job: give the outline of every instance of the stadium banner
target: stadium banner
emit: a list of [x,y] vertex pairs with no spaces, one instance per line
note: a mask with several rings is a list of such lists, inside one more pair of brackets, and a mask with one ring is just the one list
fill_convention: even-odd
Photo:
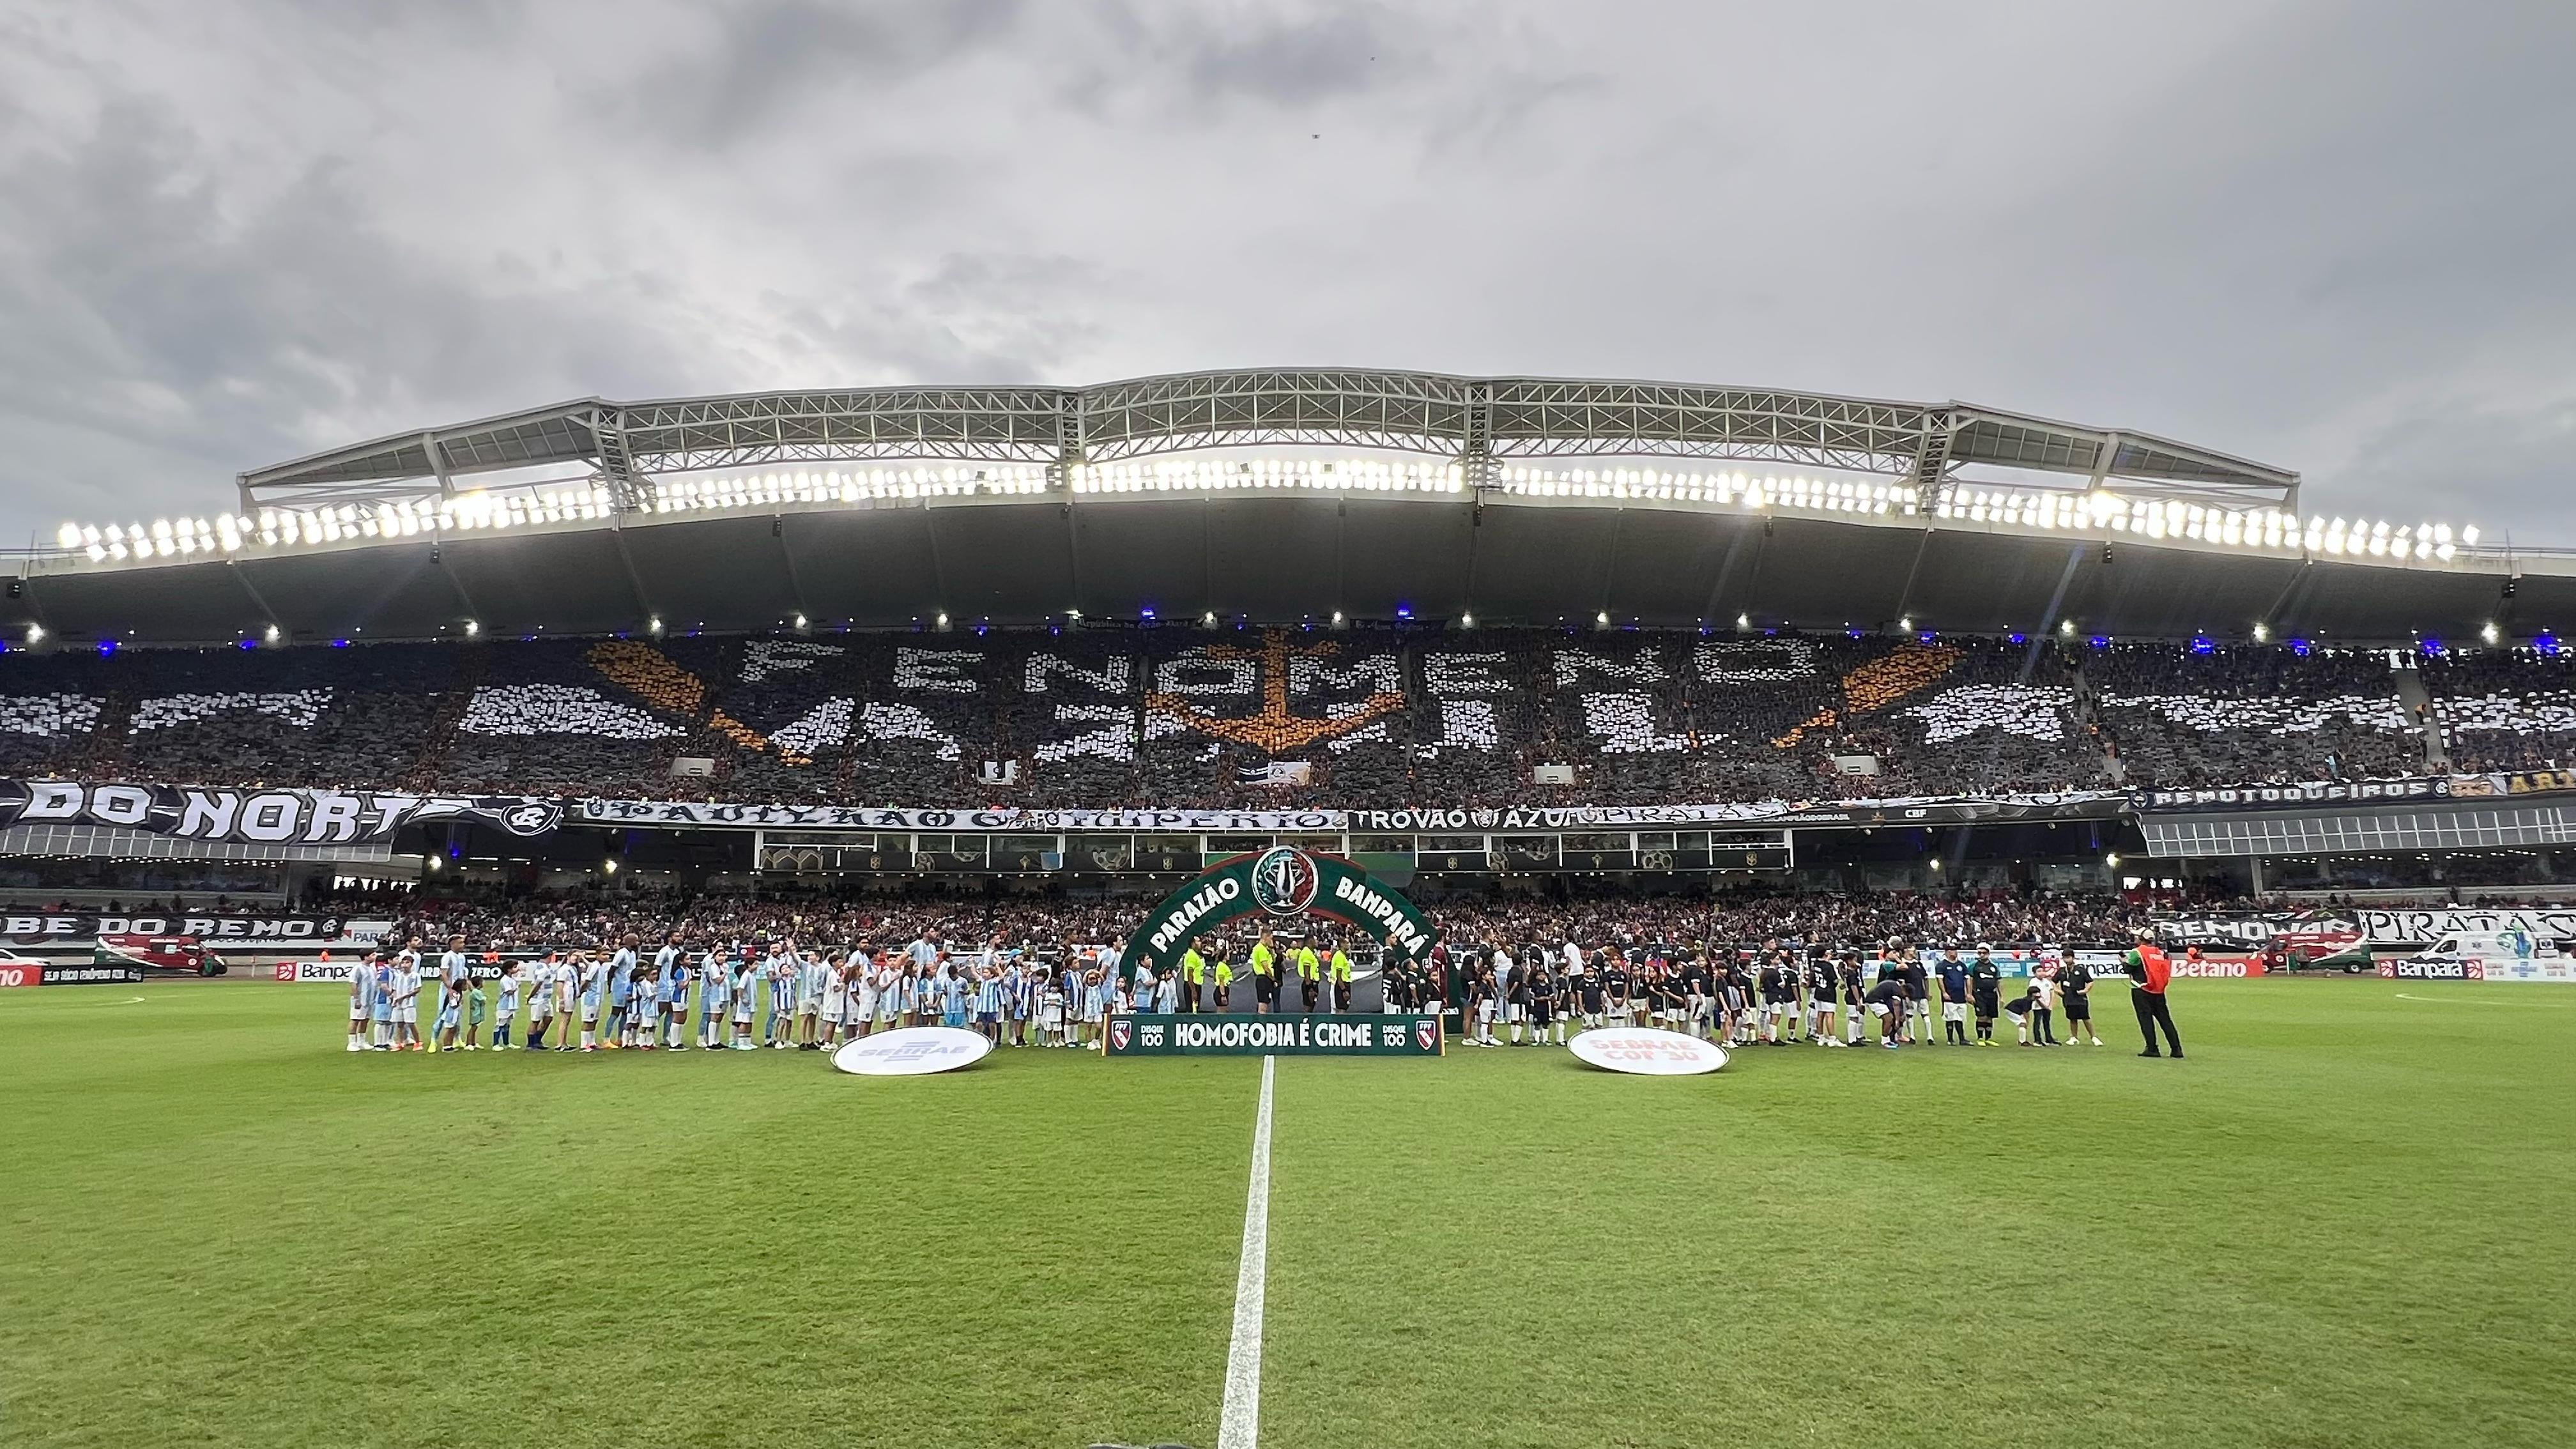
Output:
[[2154,919],[2153,925],[2160,943],[2170,947],[2199,947],[2254,952],[2275,944],[2307,954],[2332,954],[2361,944],[2365,936],[2361,913],[2339,908],[2294,911],[2206,912]]
[[1155,1055],[1333,1055],[1440,1056],[1444,1045],[1440,1019],[1430,1014],[1138,1014],[1111,1016],[1103,1038],[1105,1054],[1113,1057]]
[[26,823],[51,823],[116,828],[171,838],[231,843],[372,844],[389,841],[403,826],[434,821],[458,821],[488,825],[519,837],[545,836],[559,825],[563,812],[559,801],[525,796],[434,796],[385,792],[349,792],[287,788],[251,790],[49,780],[0,780],[0,830]]
[[1393,952],[1411,959],[1424,958],[1438,939],[1435,928],[1410,901],[1348,860],[1284,844],[1219,860],[1152,908],[1131,935],[1122,961],[1149,964],[1158,975],[1176,968],[1190,941],[1223,922],[1256,912],[1282,925],[1311,912],[1355,925]]
[[1802,802],[1775,801],[1710,805],[1556,807],[1539,806],[1347,811],[1343,828],[1370,833],[1616,829],[1663,830],[1740,824],[1826,827],[2062,820],[2115,817],[2125,808],[2128,796],[2120,792],[2070,791],[2041,794],[2002,794],[1990,797],[1944,796]]
[[[2417,802],[2452,798],[2456,777],[2440,776],[2353,782],[2315,782],[2181,790],[2145,790],[2130,796],[2132,807],[2142,813],[2177,811],[2297,809],[2334,805]],[[2475,794],[2501,793],[2480,788]]]
[[2502,794],[2515,795],[2576,792],[2576,769],[2552,769],[2501,774],[2492,777]]
[[268,944],[303,947],[338,945],[372,946],[394,925],[390,919],[354,919],[320,915],[196,914],[181,912],[115,915],[90,913],[0,914],[0,939],[20,946],[85,945],[111,935],[185,936],[210,945],[259,947]]
[[2499,936],[2517,933],[2533,944],[2576,939],[2576,906],[2535,909],[2479,908],[2399,909],[2364,909],[2357,912],[2361,931],[2371,945],[2426,948],[2445,938],[2462,935]]
[[1777,801],[1731,804],[1567,807],[1534,804],[1466,809],[1353,810],[961,809],[582,799],[570,803],[569,818],[587,824],[660,827],[988,833],[993,832],[1405,832],[1667,829],[1736,825],[1837,826],[2108,818],[2121,814],[2130,797],[2120,792],[2074,791],[2026,795],[1918,797],[1824,802]]

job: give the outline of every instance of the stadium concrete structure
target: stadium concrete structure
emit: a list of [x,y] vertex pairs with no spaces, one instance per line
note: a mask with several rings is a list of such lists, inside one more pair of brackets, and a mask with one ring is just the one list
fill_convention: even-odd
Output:
[[[1088,387],[889,388],[626,403],[590,399],[367,442],[241,474],[235,512],[146,523],[64,525],[55,550],[28,558],[0,610],[12,647],[263,644],[1130,625],[1370,623],[1444,632],[1510,625],[1892,635],[2307,641],[2342,646],[2541,642],[2576,603],[2576,555],[2496,546],[2464,523],[2355,521],[2314,511],[2295,472],[2128,429],[2079,426],[1959,403],[1920,404],[1668,383],[1496,378],[1340,369],[1178,374]],[[1216,810],[1207,829],[1152,818],[1154,807],[1000,815],[982,830],[1019,832],[1010,852],[956,834],[955,800],[895,800],[936,810],[855,819],[642,809],[634,800],[495,801],[484,815],[545,817],[554,857],[598,860],[601,842],[733,825],[722,845],[664,852],[702,865],[987,870],[1172,871],[1266,833],[1356,850],[1365,832],[1430,869],[1628,869],[1651,860],[1784,867],[1803,832],[1998,825],[2039,854],[2115,847],[2197,857],[2547,846],[2576,841],[2576,809],[2556,778],[2485,773],[2442,781],[2429,754],[2415,785],[2241,800],[2131,800],[2114,777],[2036,802],[1988,792],[1906,812],[1782,801],[1675,815],[1595,810],[1539,823],[1522,855],[1483,818],[1418,829],[1335,809],[1276,824]],[[15,853],[321,861],[387,857],[469,837],[531,848],[486,826],[411,827],[351,852],[320,844],[147,841],[96,811],[0,838]],[[2470,804],[2454,795],[2544,797]]]
[[1669,383],[1465,377],[1359,370],[1262,370],[1176,374],[1086,387],[887,388],[624,403],[590,399],[367,442],[241,474],[236,513],[62,528],[58,550],[28,560],[0,618],[19,635],[143,644],[611,633],[667,623],[712,631],[1030,624],[1074,617],[1289,621],[1352,618],[2012,634],[2047,627],[2128,637],[2311,637],[2343,643],[2534,635],[2576,612],[2576,559],[2497,546],[2443,523],[2361,524],[2305,512],[2297,473],[2127,429],[2070,425],[1992,409]]

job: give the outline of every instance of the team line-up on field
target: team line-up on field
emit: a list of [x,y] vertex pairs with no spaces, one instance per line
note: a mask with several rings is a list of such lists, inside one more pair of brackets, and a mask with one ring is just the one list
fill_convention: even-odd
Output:
[[[691,953],[678,933],[647,957],[632,934],[612,952],[551,952],[531,963],[470,954],[459,936],[431,964],[417,939],[351,970],[347,1051],[827,1050],[878,1031],[931,1024],[974,1029],[998,1046],[1099,1047],[1106,1018],[1133,1013],[1193,1013],[1221,1008],[1236,982],[1231,943],[1216,937],[1161,974],[1109,946],[1072,947],[1062,967],[997,942],[955,952],[931,932],[898,949],[859,944],[839,959],[788,940]],[[2019,1046],[2104,1045],[2092,1022],[2093,971],[2079,959],[2040,968],[2009,998],[1988,947],[1946,948],[1932,964],[1893,938],[1870,962],[1856,949],[1810,954],[1772,942],[1759,949],[1525,947],[1517,957],[1505,944],[1388,962],[1384,972],[1385,1009],[1444,1017],[1456,1009],[1464,1046],[1561,1046],[1587,1028],[1653,1025],[1726,1044],[1849,1046],[1927,1044],[1936,1003],[1945,1046],[1995,1046],[1998,1019],[2010,1018]],[[1293,980],[1297,1007],[1331,1013],[1352,1003],[1353,961],[1339,942],[1306,938],[1284,949],[1265,931],[1245,951],[1256,1013],[1280,1010]],[[2172,962],[2143,930],[2121,963],[2148,1056],[2184,1054],[2165,998]],[[430,1036],[419,1033],[422,995],[432,996]]]

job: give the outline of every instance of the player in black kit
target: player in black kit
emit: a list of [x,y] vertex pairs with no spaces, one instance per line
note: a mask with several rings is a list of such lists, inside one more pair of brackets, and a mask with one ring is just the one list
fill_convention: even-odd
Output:
[[1831,953],[1819,951],[1809,964],[1806,976],[1808,1033],[1811,1041],[1818,1046],[1837,1046],[1841,1043],[1835,1029],[1840,981],[1838,965]]
[[1797,967],[1788,954],[1773,943],[1761,973],[1760,981],[1765,1010],[1765,1039],[1767,1043],[1786,1045],[1797,1037]]

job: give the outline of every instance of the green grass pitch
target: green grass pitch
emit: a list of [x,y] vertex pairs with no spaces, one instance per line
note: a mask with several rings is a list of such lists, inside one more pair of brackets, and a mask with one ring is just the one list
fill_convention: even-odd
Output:
[[[1287,1058],[1277,1066],[1261,1442],[1287,1449],[1407,1445],[2559,1446],[2575,1434],[2576,991],[2361,980],[2178,983],[2174,1001],[2192,1060],[2141,1062],[2120,991],[2106,988],[2103,1050],[1745,1051],[1719,1076],[1661,1081],[1595,1074],[1556,1051],[1455,1051],[1444,1061]],[[1216,1438],[1259,1071],[1255,1059],[1136,1060],[1022,1050],[946,1078],[851,1079],[809,1054],[348,1056],[338,987],[156,982],[0,994],[0,1444],[1070,1445]]]

